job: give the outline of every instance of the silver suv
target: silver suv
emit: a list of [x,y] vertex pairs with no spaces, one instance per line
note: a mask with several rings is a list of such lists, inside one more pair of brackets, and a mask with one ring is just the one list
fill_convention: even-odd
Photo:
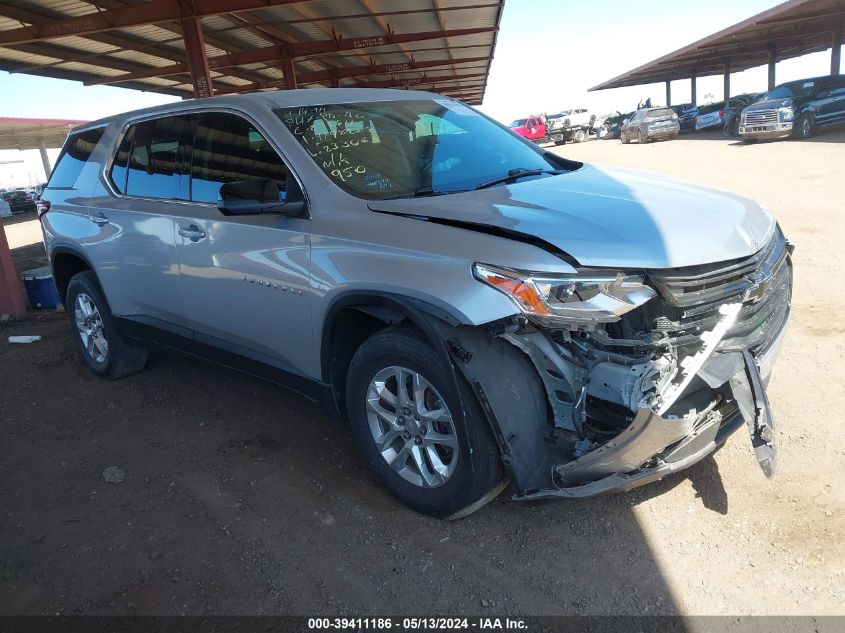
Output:
[[291,387],[347,419],[360,450],[388,489],[409,507],[434,516],[455,519],[483,506],[510,482],[515,500],[580,497],[641,485],[693,464],[716,449],[739,427],[747,424],[757,458],[768,476],[774,471],[775,437],[765,387],[789,317],[792,278],[791,249],[770,212],[748,199],[646,173],[584,164],[546,152],[460,102],[423,92],[355,89],[308,89],[213,98],[134,112],[85,125],[70,133],[38,209],[52,267],[83,360],[103,378],[119,379],[143,369],[149,345],[183,350]]

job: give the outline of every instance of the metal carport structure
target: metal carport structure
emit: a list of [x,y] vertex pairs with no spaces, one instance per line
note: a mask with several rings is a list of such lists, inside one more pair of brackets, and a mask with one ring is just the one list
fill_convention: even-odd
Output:
[[478,105],[483,98],[505,0],[19,0],[0,4],[0,70],[83,81],[87,85],[107,84],[186,97],[258,90],[310,86],[422,86]]
[[[111,85],[184,97],[313,86],[410,87],[427,89],[477,105],[483,101],[505,0],[17,0],[0,3],[0,70],[81,81],[88,85]],[[22,307],[5,237],[0,223],[0,311],[20,312]]]
[[775,62],[831,48],[831,74],[839,74],[843,27],[845,23],[845,0],[789,0],[772,8],[664,56],[633,69],[589,89],[591,91],[661,82],[666,82],[666,105],[671,105],[671,80],[691,79],[692,102],[696,103],[696,77],[723,74],[725,99],[730,96],[730,73],[768,64],[768,89],[775,87]]
[[80,120],[4,117],[0,116],[0,150],[22,150],[39,149],[46,180],[51,172],[51,166],[47,154],[47,149],[61,147],[69,131],[72,127],[88,122]]

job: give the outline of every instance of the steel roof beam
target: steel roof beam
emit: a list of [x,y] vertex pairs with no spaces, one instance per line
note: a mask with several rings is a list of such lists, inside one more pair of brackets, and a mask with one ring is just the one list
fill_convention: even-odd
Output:
[[84,15],[53,20],[40,24],[0,32],[0,45],[29,43],[41,40],[77,36],[136,26],[140,26],[190,18],[199,18],[226,13],[234,13],[297,3],[310,0],[193,0],[193,8],[192,12],[181,0],[153,0],[149,2],[101,11]]
[[[429,40],[491,32],[495,28],[475,28],[449,31],[441,31],[400,34],[389,34],[370,37],[350,38],[339,37],[329,40],[283,44],[255,49],[208,58],[209,69],[215,70],[248,64],[274,62],[278,62],[290,58],[299,58],[333,52],[356,50],[408,42]],[[188,72],[188,63],[179,63],[168,66],[158,67],[94,81],[87,85],[107,84],[153,77],[163,77]]]
[[[338,78],[346,78],[373,75],[387,75],[406,70],[417,70],[439,66],[488,60],[490,58],[466,58],[468,59],[419,61],[405,62],[393,64],[377,64],[338,68],[332,71],[327,70],[301,73],[297,76],[299,83],[331,82],[334,72]],[[268,89],[285,88],[284,78],[254,83],[232,89],[218,90],[216,94],[226,94]]]
[[421,77],[406,78],[394,77],[388,80],[367,81],[361,83],[361,87],[372,88],[378,88],[401,87],[406,85],[429,84],[435,85],[441,82],[445,83],[464,80],[475,79],[486,76],[486,73],[474,73],[463,75],[448,75],[437,77],[430,76],[423,73]]

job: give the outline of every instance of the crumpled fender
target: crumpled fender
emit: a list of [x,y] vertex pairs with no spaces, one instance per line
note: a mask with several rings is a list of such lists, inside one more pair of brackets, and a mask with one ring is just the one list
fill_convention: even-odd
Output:
[[469,326],[454,327],[436,320],[431,321],[445,340],[456,369],[470,385],[477,396],[500,446],[502,458],[516,493],[520,495],[533,491],[553,487],[552,470],[555,465],[568,460],[565,443],[555,439],[549,417],[547,398],[542,382],[529,358],[512,344],[501,338],[492,336],[481,328]]

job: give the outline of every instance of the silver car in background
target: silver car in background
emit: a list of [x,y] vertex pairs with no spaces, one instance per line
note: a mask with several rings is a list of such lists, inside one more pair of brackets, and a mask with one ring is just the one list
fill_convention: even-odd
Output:
[[45,243],[82,359],[94,372],[107,379],[120,379],[143,369],[149,345],[186,351],[295,389],[347,421],[364,458],[394,495],[419,512],[445,518],[459,518],[486,504],[510,482],[515,499],[583,497],[651,482],[709,455],[739,426],[747,426],[760,464],[769,476],[774,472],[775,435],[765,387],[789,318],[792,281],[791,248],[770,212],[748,199],[646,173],[587,165],[546,152],[460,102],[434,94],[402,90],[316,89],[258,93],[177,103],[89,123],[71,132],[38,207]]
[[664,107],[646,108],[637,110],[632,116],[623,123],[620,132],[620,139],[623,144],[626,144],[635,139],[640,144],[657,140],[672,140],[677,138],[680,132],[680,126],[678,116],[671,108]]

